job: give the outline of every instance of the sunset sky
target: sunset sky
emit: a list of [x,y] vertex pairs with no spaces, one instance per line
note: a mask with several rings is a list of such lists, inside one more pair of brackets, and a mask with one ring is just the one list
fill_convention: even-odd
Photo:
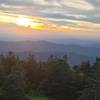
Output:
[[0,40],[27,40],[46,39],[50,39],[65,38],[63,39],[70,38],[96,39],[100,39],[100,0],[0,0]]

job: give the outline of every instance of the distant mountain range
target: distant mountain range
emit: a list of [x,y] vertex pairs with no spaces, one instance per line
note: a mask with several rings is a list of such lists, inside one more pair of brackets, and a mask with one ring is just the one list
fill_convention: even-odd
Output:
[[47,60],[48,57],[52,54],[56,56],[60,57],[66,54],[68,55],[69,61],[72,64],[79,64],[80,62],[89,60],[94,63],[95,57],[100,56],[100,51],[99,44],[98,42],[98,46],[94,45],[84,45],[72,43],[68,44],[69,43],[64,44],[60,43],[54,43],[46,41],[24,41],[12,42],[4,41],[0,41],[0,53],[6,53],[10,51],[13,51],[14,52],[21,57],[27,57],[29,53],[33,54],[35,56],[37,60],[41,60],[43,61]]
[[67,45],[73,44],[77,45],[75,44],[83,46],[88,46],[99,47],[100,49],[100,40],[86,39],[80,39],[70,38],[64,39],[65,38],[61,39],[51,39],[52,42],[59,43]]

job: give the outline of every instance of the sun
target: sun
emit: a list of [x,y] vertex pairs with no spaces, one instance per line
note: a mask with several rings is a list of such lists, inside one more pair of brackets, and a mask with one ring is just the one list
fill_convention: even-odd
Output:
[[16,19],[16,23],[18,26],[31,27],[36,27],[37,25],[38,24],[34,21],[28,18],[23,17],[19,17]]

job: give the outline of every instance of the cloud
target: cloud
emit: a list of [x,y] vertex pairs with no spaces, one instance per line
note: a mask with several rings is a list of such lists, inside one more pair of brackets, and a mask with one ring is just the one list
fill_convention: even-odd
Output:
[[0,4],[0,7],[7,9],[22,9],[26,8],[26,6],[22,6],[18,5],[17,6],[15,5],[11,5],[3,4],[4,3]]
[[93,10],[94,8],[94,6],[93,5],[89,3],[84,0],[76,0],[78,1],[74,0],[62,0],[61,5],[62,3],[65,7],[66,6],[78,9],[85,10]]
[[[24,0],[26,1],[22,0],[0,0],[0,8],[8,8],[6,9],[13,7],[11,8],[21,8],[26,7],[33,6],[32,3],[32,1],[30,0]],[[14,7],[14,6],[15,6],[16,7]]]
[[0,3],[12,4],[21,3],[32,3],[32,0],[0,0]]
[[86,0],[93,5],[97,8],[97,7],[100,8],[100,0]]
[[[4,12],[6,11],[15,12],[28,15],[37,16],[44,18],[47,20],[48,20],[55,23],[55,24],[60,25],[78,26],[78,23],[73,22],[75,21],[77,22],[81,21],[88,22],[96,24],[100,24],[100,0],[0,0],[0,9]],[[73,20],[74,21],[69,21],[69,20]]]
[[76,0],[78,1],[74,0],[34,0],[32,1],[36,4],[42,5],[46,6],[44,5],[52,5],[56,6],[61,7],[65,6],[74,8],[79,9],[86,10],[90,10],[94,9],[94,6],[93,5],[89,3],[84,0]]

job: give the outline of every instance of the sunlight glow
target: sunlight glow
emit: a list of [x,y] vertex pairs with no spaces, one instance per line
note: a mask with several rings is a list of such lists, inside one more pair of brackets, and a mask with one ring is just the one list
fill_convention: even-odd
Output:
[[36,27],[37,25],[38,24],[34,21],[28,18],[20,17],[16,19],[16,24],[20,26],[29,27]]
[[[92,31],[94,30],[95,32],[95,29],[98,30],[100,29],[100,24],[92,23],[93,22],[82,21],[76,20],[78,21],[72,20],[67,19],[67,21],[65,20],[63,21],[67,22],[65,23],[70,22],[78,26],[72,26],[59,24],[52,22],[54,20],[49,21],[51,20],[49,18],[45,18],[36,16],[31,16],[19,14],[7,13],[0,12],[0,24],[15,24],[19,26],[26,27],[31,30],[31,29],[36,30],[49,30],[53,31],[51,30],[56,31],[54,30],[58,31],[62,31],[60,32],[65,31]],[[56,21],[55,19],[54,21]]]

